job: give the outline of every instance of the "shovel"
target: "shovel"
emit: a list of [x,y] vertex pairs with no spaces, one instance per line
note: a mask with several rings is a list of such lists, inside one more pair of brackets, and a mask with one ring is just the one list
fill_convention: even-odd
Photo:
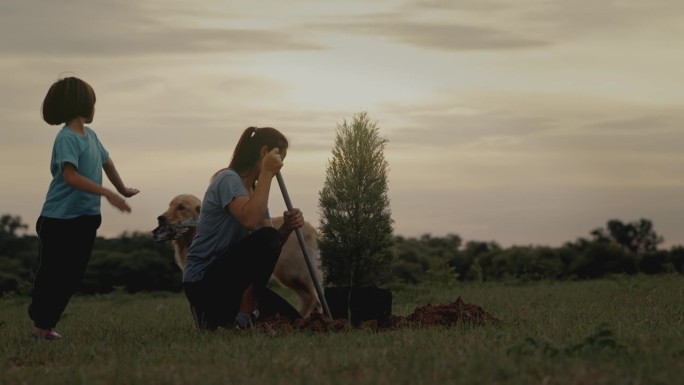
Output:
[[[296,228],[295,231],[310,274],[316,290],[319,299],[322,305],[325,315],[332,318],[329,308],[322,289],[316,276],[314,266],[312,262],[302,233],[301,228]],[[282,176],[280,172],[277,172],[276,177],[288,211],[294,210]]]

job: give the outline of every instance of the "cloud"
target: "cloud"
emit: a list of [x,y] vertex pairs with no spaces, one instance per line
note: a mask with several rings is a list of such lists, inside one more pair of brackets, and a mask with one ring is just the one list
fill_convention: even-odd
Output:
[[[435,96],[429,102],[399,103],[387,103],[382,105],[382,114],[386,116],[403,116],[405,120],[391,130],[393,141],[410,146],[419,143],[424,146],[439,148],[447,144],[451,147],[471,148],[496,142],[513,149],[513,144],[522,145],[532,138],[562,137],[566,141],[574,137],[611,140],[614,144],[613,148],[623,142],[625,147],[629,143],[654,143],[653,151],[672,150],[672,139],[680,139],[684,143],[684,114],[678,105],[652,105],[584,95],[537,93],[462,94],[445,92]],[[635,141],[635,136],[642,136],[643,141]],[[571,150],[571,146],[564,146],[562,150]]]
[[605,118],[587,126],[593,130],[606,133],[617,134],[626,134],[646,136],[652,136],[673,133],[679,133],[684,123],[684,114],[681,110],[681,107],[672,107],[671,109],[663,108],[657,108],[652,110],[640,111],[635,112],[631,110],[620,117]]
[[[684,139],[684,114],[674,107],[653,106],[596,98],[523,94],[507,96],[472,96],[466,104],[456,97],[451,101],[445,97],[426,104],[386,104],[381,116],[403,115],[405,120],[391,124],[380,124],[388,131],[389,151],[393,166],[403,170],[393,178],[404,189],[408,189],[420,173],[419,185],[425,185],[447,173],[454,189],[474,189],[478,191],[499,187],[525,186],[529,189],[547,188],[610,189],[616,193],[628,188],[643,188],[659,186],[671,188],[684,186],[681,176],[684,171],[684,156],[680,149]],[[411,175],[411,182],[405,178],[406,174]]]
[[527,8],[523,18],[528,21],[540,25],[545,25],[550,31],[554,30],[566,36],[590,36],[594,37],[607,34],[623,39],[631,34],[641,36],[662,33],[670,37],[675,28],[681,31],[681,15],[684,11],[684,3],[674,0],[658,0],[646,2],[636,1],[624,1],[598,2],[590,0],[568,1],[557,0],[538,4]]
[[392,127],[391,136],[392,143],[404,147],[410,147],[418,145],[427,148],[468,148],[478,144],[483,145],[497,143],[502,146],[518,142],[528,136],[541,133],[550,129],[553,118],[548,116],[522,113],[490,106],[486,103],[461,102],[459,96],[451,100],[437,96],[434,100],[427,104],[418,104],[390,103],[384,105],[382,110],[385,115],[402,115],[406,118],[401,126]]
[[27,55],[56,56],[75,55],[97,57],[117,55],[139,55],[187,53],[198,54],[213,52],[242,52],[322,49],[319,45],[309,42],[282,29],[256,28],[243,28],[232,26],[229,16],[224,26],[200,26],[189,23],[192,17],[170,16],[174,14],[173,8],[164,10],[167,20],[160,18],[154,9],[147,8],[137,2],[125,2],[107,3],[73,0],[62,2],[42,2],[41,7],[31,2],[10,0],[0,6],[0,34],[8,38],[0,39],[0,56]]
[[518,4],[514,7],[496,1],[465,1],[451,2],[430,0],[409,2],[385,12],[368,12],[361,14],[327,18],[326,23],[318,23],[313,26],[319,30],[358,35],[390,41],[424,49],[459,52],[464,51],[483,51],[536,49],[553,45],[555,42],[526,23],[520,20],[521,9],[526,9],[532,5]]
[[641,35],[659,32],[670,35],[676,30],[682,31],[680,15],[684,12],[684,3],[676,0],[657,0],[646,2],[636,0],[599,2],[591,0],[581,0],[571,1],[559,0],[543,1],[531,0],[512,2],[489,0],[444,1],[440,0],[414,0],[405,5],[406,12],[433,12],[457,16],[465,14],[474,19],[488,20],[493,24],[515,25],[530,31],[544,32],[549,39],[562,37],[593,36],[616,33],[614,36],[624,38],[625,34],[636,34]]
[[[459,25],[459,20],[468,19],[476,28],[460,31],[455,27],[452,32],[461,33],[473,46],[490,49],[531,48],[542,46],[560,45],[575,41],[605,42],[610,41],[623,46],[633,44],[638,41],[654,41],[659,45],[667,44],[678,47],[679,42],[671,38],[684,33],[680,15],[684,13],[684,3],[676,0],[658,0],[646,2],[636,0],[599,2],[591,0],[566,1],[562,0],[541,1],[531,0],[512,2],[490,0],[480,1],[468,1],[417,0],[409,2],[399,11],[405,21],[426,14],[432,19],[450,19],[449,25]],[[441,38],[435,32],[429,46],[448,47],[447,39]],[[420,33],[412,38],[407,36],[402,40],[426,43],[427,38]],[[458,40],[453,40],[453,47],[459,47]]]
[[[408,10],[436,10],[441,11],[445,10],[452,11],[471,11],[491,13],[495,13],[502,10],[507,10],[514,7],[505,3],[500,1],[483,0],[457,1],[433,0],[416,0],[408,3],[405,8]],[[519,1],[515,6],[518,7],[521,5]]]
[[425,22],[406,21],[404,22],[389,22],[384,24],[372,23],[360,23],[350,27],[358,31],[381,36],[387,36],[396,41],[420,47],[455,51],[472,50],[500,50],[513,49],[536,48],[550,45],[551,42],[540,39],[527,37],[492,27],[443,24],[436,24]]
[[534,48],[549,46],[552,42],[543,38],[533,37],[521,32],[485,25],[473,25],[455,22],[426,21],[410,20],[405,16],[393,14],[380,14],[371,16],[365,15],[350,19],[346,21],[335,21],[324,24],[316,24],[315,29],[356,34],[364,36],[383,39],[420,48],[453,51],[504,50],[510,50]]

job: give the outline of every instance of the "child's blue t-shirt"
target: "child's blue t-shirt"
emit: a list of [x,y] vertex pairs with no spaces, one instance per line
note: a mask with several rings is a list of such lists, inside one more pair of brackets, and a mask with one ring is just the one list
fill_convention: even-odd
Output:
[[53,148],[50,169],[53,178],[49,186],[45,202],[41,212],[41,216],[63,219],[68,219],[86,215],[100,215],[100,208],[101,196],[80,191],[66,184],[63,177],[63,168],[66,163],[70,163],[76,167],[78,173],[98,185],[102,185],[102,167],[109,158],[109,154],[103,146],[92,129],[85,127],[86,134],[82,136],[74,132],[65,125],[59,132],[56,137]]
[[[184,271],[184,282],[195,282],[203,279],[205,270],[211,262],[224,253],[232,246],[251,233],[241,225],[238,220],[231,215],[227,207],[236,197],[248,195],[240,177],[234,170],[226,169],[221,171],[211,180],[203,199],[197,227],[197,232],[189,249]],[[270,218],[268,210],[264,213],[264,218]]]

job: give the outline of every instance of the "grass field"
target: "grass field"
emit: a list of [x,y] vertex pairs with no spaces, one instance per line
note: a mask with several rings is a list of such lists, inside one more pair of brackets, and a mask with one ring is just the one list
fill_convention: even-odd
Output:
[[316,334],[301,332],[275,337],[262,333],[242,334],[227,330],[211,333],[202,333],[194,330],[186,302],[182,294],[111,295],[73,298],[58,327],[64,338],[57,342],[32,341],[28,336],[31,324],[26,315],[27,298],[0,298],[0,384],[354,384],[684,384],[684,275],[666,275],[655,277],[628,277],[582,282],[549,282],[517,284],[485,283],[464,284],[448,289],[415,288],[394,293],[393,314],[408,315],[418,306],[450,302],[460,295],[466,301],[480,306],[503,321],[502,325],[437,327],[377,332],[358,330],[334,334]]

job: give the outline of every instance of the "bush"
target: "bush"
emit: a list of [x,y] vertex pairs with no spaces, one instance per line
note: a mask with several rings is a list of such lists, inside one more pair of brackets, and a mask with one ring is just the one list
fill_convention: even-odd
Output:
[[130,253],[99,251],[94,252],[79,291],[86,293],[110,293],[120,286],[129,292],[150,291],[180,291],[182,279],[181,274],[172,259],[165,258],[164,256],[149,250],[143,250]]
[[562,265],[559,255],[550,248],[544,247],[518,247],[520,246],[507,249],[492,255],[492,262],[490,267],[484,271],[485,276],[496,279],[500,279],[510,277],[536,280],[545,279],[553,279],[557,278],[561,275]]
[[658,274],[663,273],[667,271],[668,257],[668,253],[665,251],[652,251],[645,253],[641,254],[638,259],[639,271],[646,274]]
[[570,267],[570,273],[575,275],[580,278],[598,278],[610,274],[635,274],[637,271],[636,263],[634,254],[626,250],[622,246],[612,242],[592,242],[582,251],[577,260],[574,261]]
[[21,257],[12,257],[0,256],[0,265],[2,268],[0,271],[0,296],[11,293],[20,294],[26,294],[30,291],[32,284],[32,271],[28,259]]
[[671,248],[667,260],[669,261],[667,262],[672,264],[679,273],[684,273],[684,246],[676,246],[676,247]]
[[21,291],[22,284],[24,280],[14,274],[0,271],[0,297],[13,293],[20,293]]

